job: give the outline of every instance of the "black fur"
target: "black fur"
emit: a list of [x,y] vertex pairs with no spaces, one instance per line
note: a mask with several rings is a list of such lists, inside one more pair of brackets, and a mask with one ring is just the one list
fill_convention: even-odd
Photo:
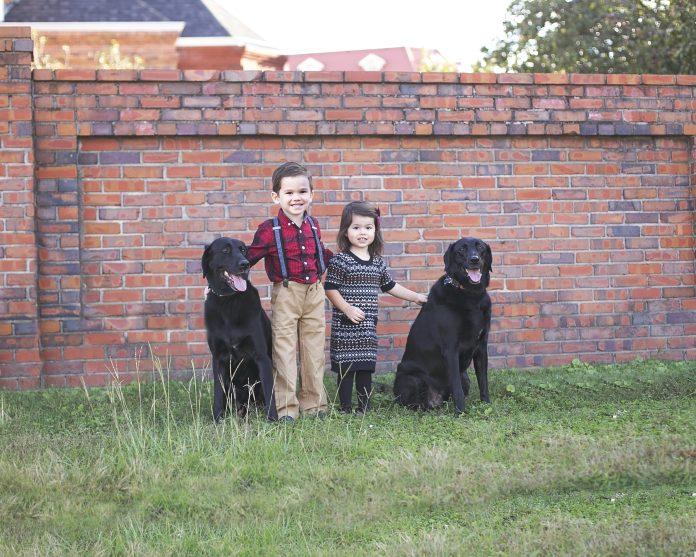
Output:
[[[203,275],[207,280],[210,289],[205,302],[205,322],[208,344],[211,352],[214,383],[214,396],[213,415],[216,422],[223,418],[231,401],[236,407],[239,416],[245,415],[250,404],[264,403],[266,416],[270,420],[277,420],[277,414],[273,386],[271,354],[271,323],[261,305],[259,293],[248,280],[249,262],[246,258],[246,245],[237,239],[218,238],[206,247],[201,260]],[[225,270],[230,275],[238,275],[246,284],[246,290],[237,290],[224,277]]]
[[[411,328],[402,360],[398,367],[393,388],[397,402],[410,408],[428,410],[440,405],[451,396],[458,414],[464,410],[464,400],[470,390],[470,381],[466,370],[473,359],[481,400],[490,403],[488,388],[488,359],[487,346],[491,317],[491,301],[486,289],[489,283],[492,266],[492,255],[490,247],[484,242],[475,238],[463,238],[449,246],[444,256],[446,274],[437,281],[430,291],[427,303],[422,308]],[[474,283],[467,273],[467,269],[481,271],[481,277],[479,283]]]

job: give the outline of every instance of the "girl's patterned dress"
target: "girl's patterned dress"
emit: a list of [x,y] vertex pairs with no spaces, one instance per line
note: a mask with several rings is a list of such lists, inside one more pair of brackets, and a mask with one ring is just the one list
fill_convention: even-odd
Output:
[[325,289],[336,289],[348,303],[361,309],[365,314],[365,320],[358,324],[352,323],[344,313],[334,307],[332,316],[331,327],[330,355],[332,371],[343,373],[350,371],[374,371],[376,362],[377,340],[376,326],[378,318],[378,295],[380,291],[387,292],[395,286],[384,261],[380,256],[375,256],[366,261],[359,258],[350,251],[334,255],[330,262],[325,283]]

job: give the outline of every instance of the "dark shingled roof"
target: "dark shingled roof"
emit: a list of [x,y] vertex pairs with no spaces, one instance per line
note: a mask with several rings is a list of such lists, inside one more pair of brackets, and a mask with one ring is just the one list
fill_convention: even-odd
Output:
[[[5,22],[141,22],[184,21],[186,24],[181,36],[188,37],[214,37],[230,36],[230,33],[201,0],[18,0],[12,5],[5,17]],[[230,16],[226,18],[227,28],[232,30],[233,34],[253,38],[260,38],[237,19]]]

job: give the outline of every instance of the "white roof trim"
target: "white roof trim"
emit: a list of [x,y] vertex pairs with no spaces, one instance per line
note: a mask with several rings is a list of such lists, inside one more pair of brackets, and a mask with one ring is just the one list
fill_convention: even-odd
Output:
[[220,0],[201,0],[206,7],[224,29],[225,28],[230,36],[245,36],[245,33],[251,33],[255,41],[263,43],[266,41],[261,37],[241,20],[234,15]]
[[26,26],[38,30],[52,31],[81,32],[105,31],[110,32],[135,32],[140,33],[148,31],[167,32],[175,32],[182,33],[186,22],[17,22],[9,23],[5,22],[2,26]]
[[358,64],[363,70],[370,71],[381,71],[386,64],[386,60],[380,56],[372,52],[361,59]]
[[298,64],[296,65],[296,69],[300,71],[321,71],[325,68],[325,64],[318,60],[312,57],[308,57],[303,60]]
[[198,46],[243,46],[249,43],[237,37],[221,37],[217,36],[215,37],[179,37],[176,42],[177,46],[195,47]]

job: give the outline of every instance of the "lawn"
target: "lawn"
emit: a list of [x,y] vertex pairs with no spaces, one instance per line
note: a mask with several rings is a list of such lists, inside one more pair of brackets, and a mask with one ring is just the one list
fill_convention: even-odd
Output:
[[[696,547],[696,362],[638,361],[624,365],[594,366],[576,362],[568,367],[542,370],[501,370],[490,373],[492,405],[479,403],[475,386],[465,414],[456,418],[450,405],[432,413],[415,413],[393,405],[387,393],[375,395],[374,411],[363,417],[331,414],[325,419],[304,418],[292,425],[269,424],[257,417],[212,425],[210,417],[210,382],[168,382],[161,373],[153,382],[101,389],[0,392],[0,555],[427,555],[692,555]],[[333,377],[326,378],[331,397],[334,393]],[[389,384],[389,375],[375,379]]]

